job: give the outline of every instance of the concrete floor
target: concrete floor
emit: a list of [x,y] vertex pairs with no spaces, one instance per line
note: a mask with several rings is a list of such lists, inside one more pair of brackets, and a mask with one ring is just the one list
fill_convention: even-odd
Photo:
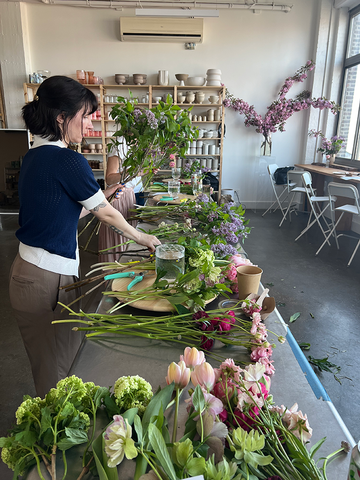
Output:
[[[270,213],[262,217],[263,212],[250,210],[245,213],[253,229],[244,246],[251,260],[263,269],[262,281],[265,287],[269,287],[271,296],[275,297],[279,311],[286,322],[295,312],[301,312],[301,316],[289,326],[297,342],[311,343],[310,350],[304,353],[318,359],[328,357],[331,362],[341,367],[336,379],[332,373],[315,371],[349,430],[357,442],[360,438],[360,397],[359,393],[360,375],[358,351],[360,346],[360,302],[358,292],[360,281],[360,250],[356,255],[351,266],[346,266],[355,242],[342,237],[339,252],[335,246],[324,248],[319,256],[315,258],[315,252],[322,241],[316,225],[295,244],[294,240],[306,223],[306,214],[293,215],[292,223],[287,221],[279,228],[280,212]],[[0,272],[0,365],[0,436],[6,435],[14,420],[14,414],[24,394],[35,395],[30,368],[17,326],[13,318],[8,296],[8,273],[18,247],[14,234],[17,227],[17,214],[0,214],[0,242],[2,265]],[[10,480],[13,474],[0,462],[0,480]],[[82,255],[83,272],[88,271],[88,266],[94,262],[94,257]],[[301,410],[301,397],[298,402]]]

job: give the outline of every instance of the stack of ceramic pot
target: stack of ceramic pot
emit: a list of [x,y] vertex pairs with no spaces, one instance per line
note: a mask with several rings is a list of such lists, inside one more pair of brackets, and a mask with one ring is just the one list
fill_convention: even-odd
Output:
[[207,76],[206,78],[207,82],[207,86],[221,86],[221,70],[217,69],[208,69],[207,72]]

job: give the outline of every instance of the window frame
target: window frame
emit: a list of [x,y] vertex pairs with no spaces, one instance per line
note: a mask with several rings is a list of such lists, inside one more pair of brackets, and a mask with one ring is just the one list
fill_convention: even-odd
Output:
[[[360,66],[360,53],[356,54],[351,57],[346,57],[349,47],[350,36],[351,32],[350,29],[352,18],[359,14],[360,14],[360,5],[359,5],[349,11],[347,30],[346,48],[342,74],[341,87],[340,94],[340,98],[342,101],[345,88],[345,82],[347,71],[350,68],[356,66]],[[357,150],[360,150],[360,102],[358,108],[355,134],[354,137],[354,142],[352,151],[351,158],[338,157],[336,154],[336,162],[337,164],[356,168],[360,168],[360,158],[358,159],[355,158],[355,154]],[[336,130],[338,135],[340,135],[339,131],[340,127],[340,114],[337,120]]]

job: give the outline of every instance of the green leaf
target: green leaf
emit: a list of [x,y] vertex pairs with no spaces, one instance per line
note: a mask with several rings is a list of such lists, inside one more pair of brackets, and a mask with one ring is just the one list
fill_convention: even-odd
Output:
[[128,421],[129,425],[131,425],[134,423],[134,419],[138,412],[138,408],[136,407],[129,409],[124,413],[123,412],[122,417]]
[[299,345],[299,347],[303,350],[310,350],[311,345],[310,343],[302,342],[297,344]]
[[58,448],[63,451],[67,450],[75,445],[79,445],[80,444],[85,443],[88,441],[88,437],[86,432],[82,430],[78,429],[69,428],[65,428],[65,431],[66,437],[62,438],[57,444]]
[[164,470],[170,478],[172,480],[177,480],[177,479],[173,465],[165,443],[163,438],[156,426],[150,423],[149,428],[149,438],[153,449],[157,458]]
[[52,421],[51,412],[49,407],[45,407],[41,409],[41,424],[40,435],[42,435],[47,429],[51,427]]
[[191,313],[189,309],[187,309],[184,305],[180,304],[175,304],[174,307],[175,307],[178,314],[180,315],[185,314],[189,314]]
[[94,441],[92,444],[92,449],[97,469],[97,471],[100,480],[118,480],[118,475],[116,467],[109,467],[107,464],[108,458],[105,452],[104,444],[103,431]]
[[24,431],[17,433],[15,436],[15,440],[21,444],[26,446],[28,447],[32,447],[35,443],[37,440],[37,436],[35,432],[33,431]]
[[141,420],[139,416],[137,415],[135,415],[134,422],[134,427],[138,438],[138,442],[141,444],[143,440],[143,433]]
[[174,388],[174,382],[160,390],[157,394],[153,396],[148,405],[144,413],[142,421],[142,424],[144,435],[147,430],[152,416],[158,416],[160,408],[166,409],[171,399]]
[[104,402],[106,409],[106,411],[109,417],[109,419],[112,419],[113,416],[119,414],[120,412],[119,406],[117,405],[113,396],[107,396],[109,397],[105,397]]
[[289,322],[289,323],[293,323],[294,322],[300,317],[301,313],[299,312],[298,312],[294,314],[290,317]]
[[104,387],[99,387],[96,392],[94,396],[93,402],[94,402],[96,408],[100,407],[102,400],[103,398],[104,400],[106,396],[110,396],[110,392],[108,388]]
[[197,385],[194,391],[193,397],[193,401],[192,402],[195,410],[199,413],[200,413],[204,410],[205,406],[205,400],[204,395],[199,385]]
[[319,449],[326,440],[326,437],[320,439],[316,444],[312,446],[309,452],[310,453],[310,457],[313,458],[314,455]]

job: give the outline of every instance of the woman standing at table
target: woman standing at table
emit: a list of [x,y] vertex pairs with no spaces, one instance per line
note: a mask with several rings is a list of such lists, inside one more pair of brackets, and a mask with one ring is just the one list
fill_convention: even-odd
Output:
[[[121,177],[122,161],[125,157],[128,150],[125,140],[120,138],[119,141],[124,141],[117,148],[113,147],[108,154],[106,173],[106,183],[111,187],[117,185],[120,187],[117,195],[112,202],[112,206],[116,209],[127,219],[131,214],[130,210],[135,208],[135,203],[137,204],[139,192],[142,188],[141,176],[136,177],[131,181],[125,184],[119,184]],[[120,245],[128,240],[124,236],[101,225],[99,232],[99,237],[98,249],[100,250],[119,245],[116,249],[112,249],[99,255],[99,262],[110,262],[118,260],[121,252],[126,251],[126,245]],[[134,221],[133,226],[136,226]]]
[[22,113],[26,126],[34,136],[34,144],[23,160],[19,181],[19,197],[20,201],[19,226],[16,235],[20,242],[18,254],[13,263],[10,274],[10,299],[31,365],[37,394],[42,397],[62,378],[67,375],[80,344],[81,337],[72,331],[72,324],[51,325],[53,320],[70,317],[65,313],[61,314],[58,301],[68,305],[77,295],[76,291],[66,292],[58,287],[75,282],[78,275],[79,259],[77,243],[77,225],[79,217],[90,211],[111,229],[131,239],[153,251],[160,242],[156,237],[137,231],[125,221],[122,215],[109,204],[94,177],[87,160],[80,154],[67,148],[70,143],[80,143],[86,130],[92,127],[89,115],[98,109],[95,95],[75,80],[62,76],[53,76],[41,83],[33,101],[23,107]]

